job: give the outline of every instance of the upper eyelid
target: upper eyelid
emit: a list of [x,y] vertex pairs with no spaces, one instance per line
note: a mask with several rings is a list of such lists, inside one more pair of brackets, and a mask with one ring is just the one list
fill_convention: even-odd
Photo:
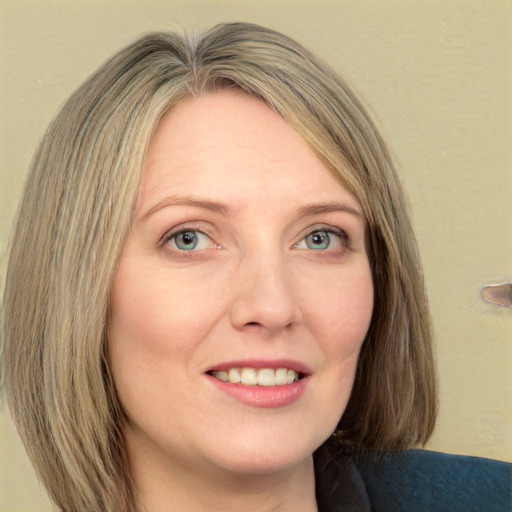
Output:
[[[191,221],[189,222],[185,222],[166,230],[160,238],[160,241],[168,240],[171,237],[183,232],[190,231],[198,232],[212,238],[213,236],[209,229],[197,226],[196,222],[203,222],[201,221]],[[313,232],[322,231],[342,236],[348,239],[349,237],[347,230],[330,224],[318,223],[318,224],[304,228],[296,237],[299,241],[301,240]]]
[[197,225],[193,225],[194,221],[190,222],[185,222],[169,229],[161,236],[159,240],[160,244],[163,244],[173,237],[181,233],[189,231],[198,232],[212,239],[213,239],[211,233],[206,232],[209,230],[199,228]]
[[[163,245],[173,237],[182,232],[189,231],[193,231],[198,232],[210,238],[214,243],[218,243],[216,239],[214,226],[212,227],[210,222],[204,220],[196,219],[194,220],[185,220],[166,230],[159,238],[159,245]],[[329,222],[316,222],[304,228],[294,237],[296,241],[292,245],[296,245],[310,234],[316,231],[325,231],[338,236],[346,240],[346,242],[351,242],[352,238],[351,230]]]
[[[309,229],[301,236],[297,237],[297,241],[291,247],[302,251],[303,247],[299,247],[303,244],[306,244],[307,237],[317,232],[324,232],[334,236],[338,237],[341,244],[344,250],[349,250],[352,244],[350,237],[347,235],[346,231],[340,228],[331,226],[332,227],[316,227],[313,229]],[[325,250],[318,250],[319,253],[331,252],[339,249],[327,247]]]
[[340,228],[326,227],[322,227],[320,228],[316,228],[307,232],[304,236],[303,238],[304,238],[311,234],[319,232],[323,232],[335,235],[339,235],[341,237],[348,238],[346,231]]
[[[164,249],[173,253],[181,258],[191,258],[196,257],[204,251],[221,248],[219,244],[207,233],[202,230],[194,228],[185,227],[178,229],[172,228],[160,239],[159,246],[160,249]],[[180,234],[185,232],[192,232],[199,233],[208,238],[208,244],[213,247],[199,248],[195,248],[188,250],[183,250],[178,247],[176,239],[173,244],[169,243]],[[176,244],[176,247],[171,246]]]
[[300,234],[296,237],[299,241],[303,239],[314,232],[323,231],[337,235],[342,236],[348,240],[350,237],[346,229],[330,224],[323,223],[319,223],[312,226],[310,226],[302,230]]

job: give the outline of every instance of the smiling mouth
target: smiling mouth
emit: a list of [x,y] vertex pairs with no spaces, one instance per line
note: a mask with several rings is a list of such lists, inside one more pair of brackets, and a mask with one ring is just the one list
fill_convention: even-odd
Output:
[[223,382],[235,384],[239,384],[245,386],[252,386],[269,387],[290,385],[306,376],[292,369],[283,367],[274,369],[272,368],[261,368],[261,369],[245,367],[239,368],[231,368],[228,370],[213,370],[206,373]]

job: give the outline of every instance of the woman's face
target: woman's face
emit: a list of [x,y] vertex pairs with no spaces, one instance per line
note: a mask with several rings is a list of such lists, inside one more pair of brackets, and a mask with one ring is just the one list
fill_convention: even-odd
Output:
[[131,459],[170,469],[222,469],[240,474],[271,472],[296,466],[309,459],[313,451],[331,434],[344,410],[351,391],[358,355],[371,319],[373,300],[372,279],[365,244],[365,223],[358,201],[339,183],[292,128],[261,101],[240,92],[224,91],[179,103],[163,119],[151,143],[133,224],[122,254],[112,293],[109,347],[114,378],[129,421],[125,432]]

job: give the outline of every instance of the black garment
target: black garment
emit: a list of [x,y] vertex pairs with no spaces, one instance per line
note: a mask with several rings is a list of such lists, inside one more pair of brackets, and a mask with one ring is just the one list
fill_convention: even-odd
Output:
[[384,453],[350,450],[327,443],[314,454],[317,503],[320,512],[511,512],[511,493],[512,465],[504,462],[475,457],[451,455],[421,450],[411,450]]

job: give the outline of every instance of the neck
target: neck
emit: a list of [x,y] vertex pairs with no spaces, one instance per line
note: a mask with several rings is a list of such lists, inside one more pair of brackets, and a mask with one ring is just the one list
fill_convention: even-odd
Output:
[[313,460],[312,456],[289,468],[271,472],[246,473],[242,474],[202,464],[201,467],[183,464],[178,467],[173,463],[155,463],[155,459],[145,461],[143,456],[130,457],[131,470],[139,500],[141,512],[172,512],[176,511],[199,512],[218,510],[225,512],[271,512],[316,512],[315,485]]

